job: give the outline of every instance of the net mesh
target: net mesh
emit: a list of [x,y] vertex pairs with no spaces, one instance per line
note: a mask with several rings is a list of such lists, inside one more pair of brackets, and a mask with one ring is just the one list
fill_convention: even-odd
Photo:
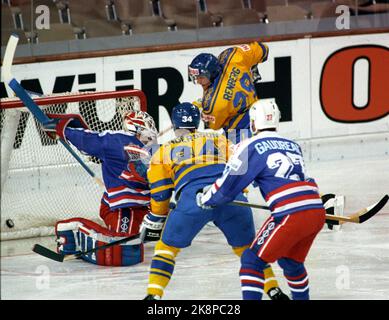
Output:
[[[17,238],[39,236],[53,233],[56,221],[76,217],[82,217],[98,221],[98,215],[101,197],[104,190],[94,180],[59,142],[49,138],[35,119],[25,108],[10,108],[1,110],[1,129],[2,157],[9,159],[2,161],[2,174],[1,205],[1,240]],[[122,118],[123,113],[132,110],[145,110],[145,101],[132,89],[129,93],[124,91],[120,96],[111,97],[100,93],[69,93],[58,95],[75,102],[47,103],[39,105],[45,113],[65,114],[81,114],[91,130],[101,132],[105,130],[121,130],[123,125]],[[101,179],[101,171],[98,159],[83,154],[72,147],[94,173]],[[13,146],[8,151],[3,148],[9,138],[9,127],[12,121],[18,121],[15,126],[16,135],[9,145]],[[83,101],[76,101],[78,96],[80,100],[84,100],[87,94],[88,100]],[[10,99],[2,99],[2,107],[5,102]],[[18,117],[12,117],[16,112]],[[56,97],[53,95],[48,98]]]

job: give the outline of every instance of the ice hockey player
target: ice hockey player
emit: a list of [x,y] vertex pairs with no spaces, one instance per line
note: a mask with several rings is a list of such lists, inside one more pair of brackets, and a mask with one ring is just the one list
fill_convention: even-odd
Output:
[[[48,115],[55,120],[55,125],[45,128],[50,136],[57,136],[72,144],[83,153],[93,156],[101,160],[102,175],[105,187],[100,206],[99,216],[104,221],[105,226],[83,218],[74,218],[57,222],[55,228],[59,252],[65,254],[75,254],[113,241],[139,233],[139,228],[144,216],[149,212],[150,192],[147,177],[147,164],[140,156],[145,153],[142,148],[156,140],[157,134],[154,121],[150,115],[142,111],[128,111],[123,116],[123,130],[97,132],[89,130],[83,119],[78,115]],[[123,266],[136,264],[143,261],[143,244],[124,244],[97,251],[93,254],[82,256],[84,260],[98,265],[113,266]]]
[[317,234],[322,228],[325,221],[325,212],[322,201],[319,195],[318,187],[314,180],[306,176],[301,148],[297,143],[282,137],[277,132],[280,115],[277,105],[273,102],[265,101],[257,101],[250,110],[250,127],[253,134],[252,138],[242,142],[228,162],[222,177],[217,180],[197,195],[197,203],[202,208],[216,208],[232,201],[241,190],[254,181],[258,186],[271,211],[271,215],[263,224],[251,245],[242,255],[241,262],[240,276],[243,299],[261,300],[263,294],[264,282],[264,268],[270,263],[277,261],[282,269],[290,289],[293,299],[309,299],[309,284],[307,272],[304,266],[304,261]]
[[269,49],[267,45],[256,41],[251,43],[229,48],[220,53],[218,58],[209,53],[202,53],[198,55],[193,59],[188,68],[188,72],[193,83],[202,85],[203,91],[203,97],[199,101],[194,103],[202,109],[202,119],[205,123],[207,128],[216,130],[223,129],[230,140],[234,143],[239,143],[242,139],[252,136],[249,127],[249,115],[248,111],[253,103],[258,100],[258,97],[253,83],[258,64],[266,61],[268,57]]
[[[207,53],[201,53],[194,58],[188,68],[188,73],[193,83],[201,85],[203,89],[203,97],[198,101],[192,102],[202,110],[201,116],[207,128],[218,130],[222,129],[226,133],[229,140],[233,143],[237,144],[246,138],[251,137],[249,114],[250,106],[260,98],[256,94],[254,83],[260,80],[260,76],[257,69],[257,65],[267,61],[269,52],[269,48],[266,44],[259,42],[254,42],[229,48],[221,52],[218,58],[211,54]],[[324,202],[328,213],[334,215],[334,201],[337,202],[342,197],[334,194],[327,194],[322,196],[323,204]],[[326,220],[328,228],[332,230],[334,225],[339,224],[332,220]]]
[[[222,174],[227,160],[230,154],[229,143],[225,136],[215,133],[197,131],[200,120],[200,110],[191,103],[181,103],[172,109],[172,122],[177,138],[165,143],[153,154],[148,172],[148,177],[151,187],[151,212],[145,217],[141,227],[141,236],[146,241],[158,240],[150,268],[146,300],[157,300],[161,298],[173,274],[177,254],[184,248],[189,247],[193,239],[208,222],[212,221],[222,232],[236,255],[240,256],[252,241],[255,235],[253,218],[251,209],[247,208],[225,205],[213,210],[204,210],[196,206],[196,191],[209,184]],[[173,202],[177,202],[175,208],[169,212],[169,204],[172,200],[173,190],[175,194]],[[242,201],[247,201],[241,192],[235,197]],[[273,294],[286,297],[279,288]],[[277,283],[269,280],[268,284],[277,287]]]

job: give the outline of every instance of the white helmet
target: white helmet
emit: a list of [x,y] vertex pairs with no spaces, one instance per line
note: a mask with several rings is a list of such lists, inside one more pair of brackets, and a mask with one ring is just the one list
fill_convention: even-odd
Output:
[[152,117],[148,113],[141,111],[129,111],[123,115],[123,130],[130,132],[140,135],[140,139],[145,145],[149,142],[155,141],[157,138],[158,132],[155,126],[155,123]]
[[274,100],[261,100],[254,102],[249,111],[250,121],[250,129],[253,134],[257,133],[260,130],[271,128],[279,129],[278,128],[280,116],[280,112],[278,107]]

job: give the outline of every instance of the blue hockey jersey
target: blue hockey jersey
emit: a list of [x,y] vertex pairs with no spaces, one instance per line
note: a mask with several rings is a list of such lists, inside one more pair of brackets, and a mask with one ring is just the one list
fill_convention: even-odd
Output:
[[84,129],[66,128],[65,133],[66,139],[82,152],[100,159],[102,163],[102,175],[106,189],[103,195],[102,199],[112,210],[125,207],[134,206],[147,206],[150,201],[150,192],[147,179],[147,167],[139,160],[130,162],[124,146],[131,144],[141,147],[145,146],[133,134],[123,131],[104,131],[100,133]]
[[293,141],[283,138],[276,132],[265,131],[240,143],[235,152],[226,165],[223,175],[213,184],[211,189],[203,199],[209,199],[203,204],[213,206],[231,202],[246,187],[253,182],[257,186],[270,209],[273,216],[279,217],[300,211],[323,208],[322,200],[319,195],[318,188],[314,180],[306,177],[303,157],[300,146]]

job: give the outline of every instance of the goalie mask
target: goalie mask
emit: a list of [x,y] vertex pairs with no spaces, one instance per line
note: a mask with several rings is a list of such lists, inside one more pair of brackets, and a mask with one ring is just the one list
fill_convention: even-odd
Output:
[[139,135],[139,139],[142,143],[147,144],[151,142],[156,141],[158,133],[157,129],[156,129],[154,120],[148,113],[141,111],[131,111],[124,114],[123,125],[123,129],[128,132],[131,132],[137,135]]

